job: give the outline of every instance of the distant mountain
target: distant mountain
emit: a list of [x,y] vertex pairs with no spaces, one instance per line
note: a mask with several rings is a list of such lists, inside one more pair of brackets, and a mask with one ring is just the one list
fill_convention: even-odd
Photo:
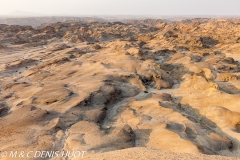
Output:
[[44,16],[44,14],[36,13],[29,12],[17,10],[8,14],[7,15],[7,16],[20,17],[30,17],[28,16],[32,17],[39,16]]
[[0,24],[15,25],[20,25],[24,26],[25,25],[32,26],[34,27],[39,26],[43,24],[55,23],[59,22],[72,21],[80,21],[84,22],[93,21],[102,22],[106,20],[100,18],[86,17],[60,17],[55,16],[51,17],[45,17],[41,16],[37,17],[32,17],[28,16],[30,17],[12,17],[4,18],[0,19]]

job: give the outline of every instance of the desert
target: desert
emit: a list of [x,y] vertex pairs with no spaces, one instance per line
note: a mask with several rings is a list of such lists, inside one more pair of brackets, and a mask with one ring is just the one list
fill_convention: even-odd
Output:
[[[85,151],[84,157],[58,157],[43,155],[37,159],[98,159],[104,160],[124,159],[240,159],[240,72],[240,20],[236,18],[194,18],[172,21],[167,21],[163,19],[148,19],[140,20],[132,19],[112,22],[102,19],[77,19],[61,22],[46,23],[36,26],[31,26],[32,18],[30,18],[29,25],[22,25],[0,24],[0,153],[14,151],[27,153],[31,151]],[[16,157],[1,157],[1,159],[20,159]]]

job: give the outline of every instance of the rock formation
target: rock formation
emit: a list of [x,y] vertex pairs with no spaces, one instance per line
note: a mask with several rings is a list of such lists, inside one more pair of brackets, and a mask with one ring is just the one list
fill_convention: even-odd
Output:
[[1,130],[0,151],[60,150],[59,151],[83,150],[87,151],[87,159],[94,159],[94,155],[98,155],[107,159],[111,159],[111,153],[118,155],[122,153],[131,155],[133,159],[137,157],[135,147],[142,153],[146,150],[161,158],[160,153],[173,154],[187,153],[219,155],[223,156],[240,157],[240,136],[239,132],[240,114],[239,105],[240,97],[239,74],[240,68],[239,63],[240,57],[239,50],[240,24],[238,19],[191,19],[181,21],[171,22],[147,20],[143,21],[134,20],[125,22],[67,22],[47,24],[37,27],[13,25],[0,25],[0,124]]

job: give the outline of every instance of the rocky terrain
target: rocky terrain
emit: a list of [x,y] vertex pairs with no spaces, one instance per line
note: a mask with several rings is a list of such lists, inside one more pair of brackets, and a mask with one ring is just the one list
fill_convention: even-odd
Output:
[[[41,25],[37,27],[0,24],[0,137],[0,151],[19,151],[46,150],[53,151],[73,151],[82,150],[87,151],[84,159],[125,159],[161,159],[182,159],[231,159],[240,158],[240,83],[239,79],[240,63],[240,21],[236,19],[190,19],[171,23],[160,20],[130,20],[126,22],[67,22]],[[218,155],[217,157],[206,155]]]

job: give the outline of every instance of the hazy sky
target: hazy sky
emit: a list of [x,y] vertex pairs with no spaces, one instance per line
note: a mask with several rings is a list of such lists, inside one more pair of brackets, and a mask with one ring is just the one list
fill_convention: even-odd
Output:
[[0,14],[7,14],[18,10],[36,13],[52,14],[60,14],[93,15],[240,15],[240,0],[0,0]]

